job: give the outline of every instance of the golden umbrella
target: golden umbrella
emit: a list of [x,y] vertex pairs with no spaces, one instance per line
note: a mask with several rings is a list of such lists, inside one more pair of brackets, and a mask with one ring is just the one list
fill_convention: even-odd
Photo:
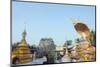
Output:
[[81,22],[81,21],[77,21],[74,23],[74,27],[79,34],[85,39],[90,42],[90,33],[91,35],[90,30],[87,25]]

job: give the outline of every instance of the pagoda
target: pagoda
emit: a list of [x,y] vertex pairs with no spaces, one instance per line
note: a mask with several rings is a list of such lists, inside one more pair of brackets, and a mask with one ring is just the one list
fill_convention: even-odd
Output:
[[26,31],[24,29],[24,32],[22,34],[22,38],[21,42],[18,43],[16,47],[16,48],[13,49],[12,54],[12,60],[13,64],[23,64],[31,62],[33,57],[32,58],[32,54],[30,50],[29,46],[26,41]]

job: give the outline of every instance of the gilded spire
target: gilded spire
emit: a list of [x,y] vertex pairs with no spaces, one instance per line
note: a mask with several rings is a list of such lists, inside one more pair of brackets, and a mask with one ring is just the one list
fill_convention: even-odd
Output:
[[25,43],[26,43],[26,33],[27,35],[26,30],[26,23],[24,21],[25,28],[22,34],[22,42]]
[[25,40],[26,36],[26,30],[24,30],[24,32],[22,34],[22,39]]

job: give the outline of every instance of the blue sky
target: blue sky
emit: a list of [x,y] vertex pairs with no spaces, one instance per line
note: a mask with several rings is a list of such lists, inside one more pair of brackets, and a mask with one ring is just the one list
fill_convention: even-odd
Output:
[[82,20],[80,21],[84,21],[84,23],[88,25],[89,28],[95,30],[95,7],[93,6],[83,6],[67,5],[54,4],[38,3],[22,2],[18,2],[14,1],[13,3],[12,1],[12,40],[13,44],[15,42],[19,42],[21,40],[22,36],[22,32],[23,32],[25,28],[25,24],[23,23],[26,23],[26,30],[27,34],[26,39],[28,43],[32,45],[33,44],[37,44],[37,46],[41,38],[53,38],[54,42],[59,45],[64,43],[67,40],[71,40],[69,39],[73,40],[78,37],[78,34],[74,28],[73,23],[72,25],[72,20],[71,20],[72,18]]

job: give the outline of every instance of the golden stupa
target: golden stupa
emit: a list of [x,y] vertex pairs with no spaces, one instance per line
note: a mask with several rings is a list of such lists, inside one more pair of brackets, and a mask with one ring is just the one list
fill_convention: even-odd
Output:
[[[26,31],[24,29],[24,32],[22,34],[22,39],[20,43],[16,46],[17,47],[13,49],[12,54],[12,62],[14,62],[14,64],[24,64],[32,61],[32,56],[31,52],[29,48],[29,45],[27,43],[25,37],[26,39]],[[16,58],[17,58],[17,59],[16,60]],[[15,59],[15,60],[14,61],[14,59]]]

